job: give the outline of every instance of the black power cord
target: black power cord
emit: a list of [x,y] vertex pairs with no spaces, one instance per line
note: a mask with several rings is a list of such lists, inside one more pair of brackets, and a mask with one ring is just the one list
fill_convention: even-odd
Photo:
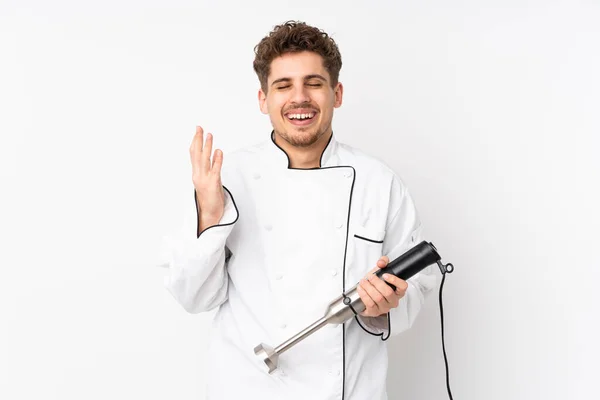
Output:
[[452,273],[454,269],[453,265],[449,263],[449,264],[444,265],[438,260],[438,265],[442,273],[442,278],[439,291],[439,301],[441,324],[441,332],[442,346],[444,358],[446,373],[446,385],[448,393],[450,400],[453,400],[449,382],[449,373],[448,364],[445,345],[444,334],[444,318],[443,311],[442,292],[447,272],[448,273]]

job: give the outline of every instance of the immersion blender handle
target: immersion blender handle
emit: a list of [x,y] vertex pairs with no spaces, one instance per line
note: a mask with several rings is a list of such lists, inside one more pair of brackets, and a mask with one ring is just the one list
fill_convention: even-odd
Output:
[[[441,258],[433,244],[423,241],[406,252],[397,258],[389,262],[386,267],[375,272],[376,276],[382,279],[382,275],[386,273],[394,275],[403,280],[406,280],[430,265],[437,263]],[[396,286],[386,281],[385,282],[394,290],[396,290]]]

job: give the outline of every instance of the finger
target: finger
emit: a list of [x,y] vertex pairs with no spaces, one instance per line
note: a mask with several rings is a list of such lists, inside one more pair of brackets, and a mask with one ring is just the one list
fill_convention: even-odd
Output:
[[214,153],[211,171],[215,174],[221,175],[220,174],[220,173],[223,161],[223,154],[221,150],[217,149]]
[[196,132],[192,141],[190,148],[190,156],[194,173],[200,172],[202,166],[199,159],[201,155],[202,150],[203,134],[203,130],[200,126],[196,126]]
[[384,280],[392,284],[396,287],[396,294],[401,296],[402,297],[406,291],[408,287],[408,283],[406,281],[399,278],[393,275],[389,274],[384,274],[383,277]]
[[361,280],[361,281],[357,287],[357,291],[367,310],[373,310],[377,309],[377,306],[375,302],[369,295],[363,286],[363,281],[365,280]]
[[377,304],[378,308],[385,307],[389,305],[387,300],[383,294],[371,283],[371,276],[377,278],[376,276],[372,275],[367,279],[363,279],[364,284],[362,286],[373,301]]
[[196,133],[194,137],[194,151],[199,154],[202,150],[202,146],[204,133],[202,127],[198,126],[196,126]]
[[373,286],[383,297],[388,304],[393,304],[394,300],[395,302],[394,296],[396,295],[394,290],[384,281],[375,275],[369,275],[369,281]]
[[379,268],[383,268],[389,264],[389,259],[387,256],[383,256],[378,260],[377,265]]
[[202,162],[205,169],[203,170],[208,171],[209,171],[211,166],[211,163],[210,156],[211,158],[213,140],[213,136],[211,133],[207,133],[206,138],[206,139],[202,152]]

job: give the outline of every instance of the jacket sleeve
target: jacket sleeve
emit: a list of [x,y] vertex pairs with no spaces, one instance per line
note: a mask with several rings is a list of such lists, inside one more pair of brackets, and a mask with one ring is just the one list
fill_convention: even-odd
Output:
[[[390,203],[386,226],[386,233],[383,244],[383,254],[388,256],[390,261],[400,256],[423,240],[422,227],[414,202],[408,191],[398,177],[394,176],[390,196]],[[387,340],[390,336],[394,336],[412,327],[428,295],[434,288],[437,283],[435,264],[424,269],[407,280],[408,287],[404,297],[400,301],[398,307],[393,309],[388,313],[382,316],[369,318],[361,317],[361,321],[371,333],[382,337],[382,340]]]
[[169,273],[164,277],[164,285],[182,307],[188,312],[193,314],[211,310],[227,301],[228,279],[226,268],[231,252],[226,245],[227,239],[239,217],[238,210],[232,195],[224,186],[225,200],[224,214],[218,224],[199,232],[198,217],[195,190],[193,199],[190,195],[190,204],[186,207],[184,220],[182,226],[176,234],[164,236],[160,266],[168,268]]

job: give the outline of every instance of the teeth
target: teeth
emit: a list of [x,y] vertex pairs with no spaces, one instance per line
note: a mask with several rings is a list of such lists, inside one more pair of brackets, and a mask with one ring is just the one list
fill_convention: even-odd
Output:
[[315,114],[314,112],[310,112],[312,113],[302,114],[290,114],[287,116],[291,119],[296,119],[301,120],[309,118],[313,118]]

